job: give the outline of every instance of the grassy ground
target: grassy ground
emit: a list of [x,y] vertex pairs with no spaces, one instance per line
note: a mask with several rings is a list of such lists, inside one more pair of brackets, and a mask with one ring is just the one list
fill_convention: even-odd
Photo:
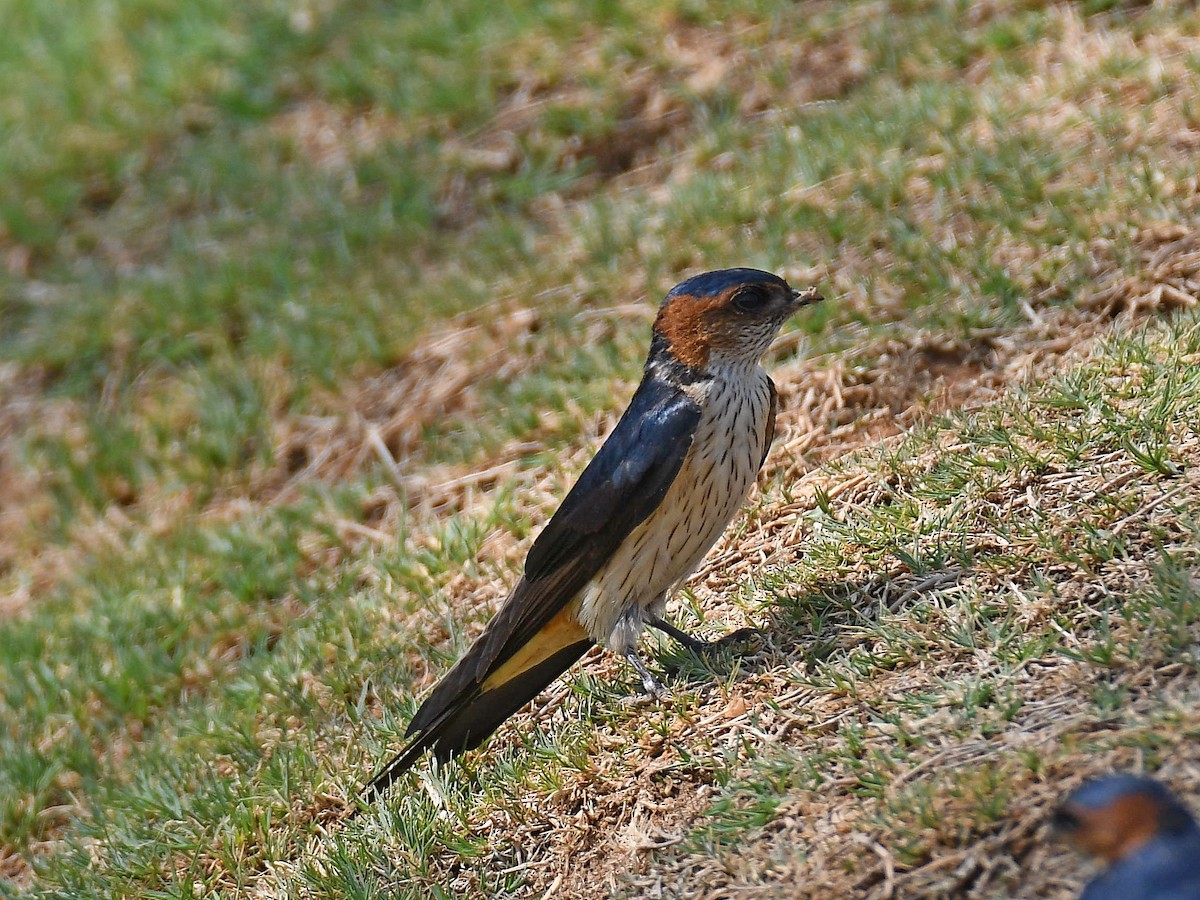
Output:
[[[1200,188],[1200,17],[1189,4],[872,3],[534,3],[516,8],[465,0],[400,10],[387,3],[71,3],[10,0],[0,65],[0,493],[0,893],[6,896],[939,896],[1068,897],[1089,869],[1040,830],[1047,805],[1085,774],[1115,767],[1153,771],[1200,799],[1197,685],[1200,411]],[[680,276],[733,263],[759,265],[820,286],[830,301],[791,326],[770,360],[784,401],[779,438],[750,508],[678,600],[676,618],[705,633],[751,621],[772,634],[748,658],[701,661],[664,642],[655,651],[674,693],[663,704],[630,701],[637,678],[599,653],[459,766],[416,773],[386,802],[347,822],[354,789],[397,744],[418,697],[480,628],[518,570],[525,547],[614,421],[638,376],[655,300]]]

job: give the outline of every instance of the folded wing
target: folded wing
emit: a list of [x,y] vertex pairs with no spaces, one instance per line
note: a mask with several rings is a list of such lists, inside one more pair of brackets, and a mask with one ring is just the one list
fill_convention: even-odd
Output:
[[381,793],[429,748],[442,760],[476,746],[591,648],[593,641],[574,618],[567,606],[633,530],[660,505],[690,448],[700,415],[699,406],[676,387],[647,376],[640,385],[618,425],[580,477],[528,553],[524,575],[478,640],[439,682],[412,719],[407,734],[413,741],[364,788],[364,797]]

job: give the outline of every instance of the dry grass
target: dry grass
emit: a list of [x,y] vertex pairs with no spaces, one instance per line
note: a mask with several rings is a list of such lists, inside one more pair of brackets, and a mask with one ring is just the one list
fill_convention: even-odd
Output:
[[[838,3],[811,3],[805,14],[817,23],[833,18],[840,24],[834,41],[815,28],[808,39],[777,35],[761,22],[733,21],[720,31],[675,18],[656,24],[663,29],[660,64],[652,70],[643,61],[614,52],[606,35],[591,33],[566,50],[556,78],[532,73],[514,87],[485,127],[470,135],[451,135],[443,147],[455,173],[440,188],[443,224],[461,228],[471,223],[496,197],[495,175],[516,170],[531,156],[548,155],[554,167],[563,171],[579,169],[586,173],[567,193],[538,204],[537,211],[552,222],[563,210],[563,200],[587,196],[605,188],[627,189],[636,186],[659,188],[694,177],[700,167],[730,168],[733,159],[699,159],[693,136],[699,101],[735,97],[739,117],[770,122],[781,108],[794,108],[839,97],[866,77],[864,55],[859,44],[863,27],[882,12],[883,3],[864,3],[849,11],[838,9]],[[604,113],[589,128],[562,141],[555,132],[554,120],[572,117],[590,119],[598,109]],[[606,87],[615,68],[620,88],[615,97]],[[755,62],[760,58],[773,61],[771,72]]]
[[[547,61],[533,39],[511,51],[530,60],[483,127],[465,131],[309,98],[268,120],[262,130],[355,196],[355,166],[416,139],[439,139],[438,229],[470,239],[507,199],[508,178],[535,162],[579,178],[528,203],[528,251],[554,287],[526,296],[528,269],[493,274],[492,303],[433,325],[387,366],[362,366],[292,402],[296,383],[281,360],[260,361],[268,447],[202,490],[168,474],[104,486],[107,505],[79,512],[53,541],[45,539],[62,487],[28,455],[29,435],[54,436],[81,459],[91,438],[82,401],[50,397],[38,366],[0,365],[0,620],[28,618],[32,606],[115,559],[131,565],[180,533],[230,526],[234,545],[275,512],[306,516],[283,589],[260,596],[177,674],[183,717],[155,726],[153,713],[129,714],[107,734],[86,736],[108,782],[119,785],[147,747],[168,746],[257,652],[305,661],[270,675],[266,698],[240,724],[254,749],[203,758],[255,816],[248,825],[212,808],[137,816],[141,828],[199,822],[196,842],[169,852],[165,871],[232,894],[297,896],[334,882],[348,846],[380,884],[441,885],[454,896],[496,892],[494,873],[510,872],[513,896],[1069,897],[1087,867],[1047,841],[1040,822],[1052,802],[1086,775],[1112,768],[1153,768],[1191,796],[1200,795],[1194,667],[1140,632],[1144,620],[1097,615],[1151,589],[1164,545],[1187,556],[1200,441],[1181,425],[1169,449],[1178,474],[1148,473],[1135,440],[1065,464],[1020,428],[1058,422],[1058,407],[1029,405],[1025,392],[1091,365],[1104,342],[1157,328],[1200,294],[1197,191],[1194,59],[1200,39],[1183,25],[1151,32],[1056,6],[1038,40],[1008,49],[980,43],[955,67],[917,47],[886,76],[900,83],[949,78],[980,95],[955,140],[916,159],[870,147],[831,179],[776,186],[749,227],[714,217],[682,240],[669,226],[675,195],[733,174],[746,160],[705,134],[702,116],[723,105],[747,147],[783,140],[794,116],[870,83],[868,44],[886,4],[808,4],[809,35],[748,19],[719,31],[672,19],[654,65],[613,51],[611,34],[588,33]],[[786,272],[798,283],[820,281],[837,309],[833,339],[787,333],[769,361],[783,400],[777,441],[750,507],[693,578],[676,611],[701,631],[765,624],[770,636],[742,661],[697,662],[664,654],[678,697],[626,707],[613,698],[630,679],[623,664],[598,651],[458,769],[420,776],[432,830],[410,835],[396,820],[425,802],[421,794],[350,826],[348,792],[402,724],[397,702],[422,694],[505,594],[531,538],[612,426],[636,376],[636,361],[596,371],[604,402],[571,400],[500,428],[502,389],[571,367],[564,343],[635,358],[667,274],[715,264],[711,246],[797,211],[871,226],[834,242],[815,226],[791,229],[781,246],[821,266]],[[988,418],[1052,463],[1004,475],[989,490],[926,502],[898,533],[842,542],[831,580],[811,558],[840,526],[880,515],[948,458],[995,452],[962,435]],[[0,873],[18,888],[37,884],[34,871],[93,812],[70,769],[44,795],[30,796],[34,837],[0,843]],[[963,156],[1049,133],[1058,157],[1039,177],[1037,200],[1013,199],[1012,228],[988,223],[1012,186],[963,166]],[[1054,632],[1059,645],[1013,665],[1000,638],[966,647],[950,634],[987,635],[994,620],[1025,636]],[[930,311],[919,294],[932,280],[889,228],[900,218],[947,274]],[[260,781],[298,733],[311,742],[300,785],[287,770],[277,796]],[[597,268],[591,242],[610,214],[626,255],[654,263]],[[1013,309],[976,320],[983,268],[1012,284]],[[179,383],[153,374],[138,378],[125,402],[167,405]],[[922,551],[946,545],[990,560],[986,566],[916,565]],[[287,642],[324,615],[331,597],[353,615],[302,645]],[[1122,541],[1122,553],[1085,566],[1080,542],[1095,531]],[[971,26],[1003,25],[1011,4],[975,3]],[[1005,521],[1043,520],[1058,546],[999,527]],[[235,555],[207,569],[201,594],[245,564]],[[451,285],[465,264],[441,262],[429,285]],[[170,408],[160,418],[172,434],[198,426]],[[179,773],[181,798],[203,795],[200,775]],[[1112,363],[1113,397],[1140,370]],[[66,731],[56,719],[36,738],[49,752]],[[978,681],[1001,698],[978,704],[961,693]],[[1102,634],[1112,634],[1113,659],[1096,662]],[[214,552],[215,541],[177,551],[187,559]],[[1138,213],[1095,196],[1143,200]],[[479,444],[446,439],[491,429]],[[98,406],[113,409],[117,390],[105,387]],[[561,122],[586,121],[564,141]],[[7,248],[9,269],[30,267]]]
[[[825,788],[785,803],[751,843],[730,855],[674,854],[716,795],[710,772],[681,756],[679,748],[704,744],[738,745],[753,715],[754,740],[804,756],[844,742],[839,726],[861,721],[869,732],[862,754],[892,745],[895,731],[871,724],[872,707],[965,671],[962,657],[927,655],[919,667],[875,677],[855,695],[795,686],[793,673],[808,666],[810,646],[782,644],[796,627],[781,622],[767,630],[778,635],[735,682],[707,689],[685,712],[642,705],[637,712],[654,731],[632,744],[626,735],[599,736],[589,766],[548,795],[535,789],[472,821],[471,828],[496,835],[496,866],[521,866],[529,896],[594,896],[598,883],[617,894],[707,896],[986,896],[992,888],[1021,884],[1023,896],[1063,896],[1080,871],[1079,863],[1043,844],[1042,815],[1068,785],[1093,772],[1139,765],[1136,751],[1111,750],[1084,764],[1063,747],[1099,725],[1086,702],[1100,680],[1161,712],[1164,702],[1184,718],[1171,750],[1181,749],[1192,726],[1190,672],[1167,660],[1152,667],[1130,667],[1110,681],[1085,663],[1060,659],[1043,660],[1015,679],[1012,701],[1022,709],[1004,734],[992,740],[954,740],[952,711],[920,723],[931,742],[915,762],[892,773],[895,801],[918,778],[947,786],[995,757],[998,740],[1007,751],[1046,753],[1051,761],[1038,771],[1007,768],[990,776],[1005,781],[1011,811],[996,829],[979,831],[966,843],[954,823],[954,806],[941,809],[949,832],[929,834],[925,861],[897,863],[888,848],[898,835],[876,825],[880,803],[863,803],[853,773],[829,772]],[[756,581],[763,569],[790,565],[803,550],[818,490],[845,517],[888,501],[871,449],[903,440],[902,434],[949,410],[984,409],[1019,385],[1044,380],[1089,358],[1095,340],[1112,334],[1111,304],[1095,303],[1079,311],[1047,311],[1028,327],[948,347],[926,334],[894,339],[860,354],[879,361],[866,372],[829,359],[797,361],[774,371],[784,400],[778,441],[762,480],[772,488],[708,559],[690,583],[699,604],[713,620],[735,627],[747,619],[735,588]],[[1016,587],[1025,578],[1019,570],[916,576],[901,565],[885,572],[864,556],[848,603],[865,620],[881,609],[900,614],[917,599],[952,606],[965,589],[978,596],[1013,595],[1009,614],[1033,626],[1051,614],[1044,598]],[[1050,472],[1038,481],[1014,481],[988,496],[988,505],[1014,512],[1033,502],[1042,515],[1069,522],[1083,499],[1145,474],[1127,455],[1117,453],[1080,472]],[[507,535],[494,535],[485,546],[493,577],[455,575],[444,585],[447,606],[481,624],[524,546]],[[1147,520],[1172,514],[1168,501],[1196,487],[1190,474],[1184,483],[1151,494],[1144,508],[1116,522],[1115,529],[1150,540]],[[532,518],[551,506],[565,485],[559,473],[532,470],[520,480]],[[1105,597],[1136,591],[1150,579],[1148,558],[1109,565],[1101,578]],[[564,683],[535,702],[532,716],[553,731],[572,688]],[[1098,587],[1091,579],[1071,575],[1060,586],[1059,605],[1086,608]],[[391,627],[425,634],[436,643],[448,637],[428,611],[418,610]],[[1120,331],[1141,329],[1149,310],[1142,303],[1121,304]],[[596,652],[587,665],[600,680],[624,677],[620,663]],[[520,740],[530,721],[524,716],[495,739],[497,752]],[[460,484],[458,497],[440,497],[452,509],[470,509],[474,485]],[[470,873],[455,877],[453,867],[444,873],[456,890],[471,891]],[[539,810],[532,821],[510,815],[509,805]],[[987,671],[995,663],[982,653],[965,667]],[[566,461],[568,472],[581,466],[591,451],[581,450]],[[836,641],[850,647],[860,638],[846,626]],[[1183,451],[1190,467],[1200,452],[1194,439]],[[917,467],[933,465],[940,453],[931,449]],[[953,430],[946,432],[943,452],[954,452]],[[1143,710],[1135,702],[1126,712],[1136,722]],[[1036,547],[1010,549],[1036,559]],[[1131,298],[1145,280],[1129,279]],[[940,720],[948,727],[946,739],[936,737]],[[437,676],[428,671],[414,692]],[[866,452],[863,464],[843,462]],[[843,460],[833,471],[820,463]]]
[[[595,896],[597,883],[614,892],[650,896],[695,896],[965,896],[965,884],[982,897],[995,878],[1040,870],[1048,886],[1070,863],[1044,869],[1027,867],[1041,813],[1059,796],[1055,773],[1080,775],[1077,760],[1039,775],[1008,773],[1023,814],[967,851],[957,849],[896,878],[896,863],[871,834],[872,810],[847,790],[856,780],[831,774],[826,790],[778,809],[775,823],[731,858],[689,857],[672,861],[648,852],[666,850],[684,840],[715,793],[705,773],[693,781],[675,746],[702,742],[737,743],[755,709],[754,739],[808,754],[841,741],[838,722],[866,720],[873,699],[919,691],[927,679],[948,676],[956,664],[930,656],[917,672],[872,679],[869,690],[857,696],[838,696],[819,689],[796,690],[786,673],[804,665],[808,647],[772,646],[766,662],[754,660],[735,686],[710,692],[684,715],[645,709],[646,716],[669,725],[668,735],[632,747],[624,737],[601,738],[590,769],[547,798],[533,792],[522,801],[545,814],[525,828],[503,818],[475,823],[500,835],[501,859],[511,865],[514,846],[529,863],[530,896]],[[950,406],[977,407],[1028,378],[1044,378],[1087,355],[1093,339],[1107,331],[1106,320],[1086,317],[1079,322],[1014,334],[1008,351],[993,351],[984,378],[953,379],[923,371],[913,380],[912,360],[926,349],[905,347],[864,386],[826,368],[822,379],[800,376],[799,365],[778,373],[781,392],[793,399],[780,416],[787,430],[766,468],[767,479],[782,475],[792,499],[767,498],[707,560],[690,583],[707,615],[731,628],[743,624],[744,611],[731,595],[767,567],[789,564],[803,548],[814,492],[819,489],[847,516],[884,499],[874,464],[832,473],[796,460],[800,451],[818,460],[862,451]],[[1046,749],[1091,723],[1091,713],[1077,713],[1095,681],[1085,664],[1055,662],[1042,665],[1022,685],[1023,716],[1014,722],[1014,739],[1020,745]],[[960,579],[930,579],[878,570],[864,560],[855,601],[867,615],[880,605],[898,612],[915,598],[953,597]],[[944,780],[995,755],[992,743],[948,743],[895,777],[897,787],[921,772]],[[1069,518],[1074,497],[1104,486],[1108,471],[1063,482],[1058,500],[1042,494],[1040,503],[1056,503]],[[1146,579],[1145,563],[1109,573],[1105,588],[1117,593]],[[1006,590],[1016,572],[996,577],[970,575],[972,588],[982,594]],[[493,601],[504,589],[495,584],[480,592],[475,585],[455,599],[454,606]],[[1129,673],[1127,688],[1134,691],[1164,676],[1158,669]],[[554,711],[571,691],[560,685],[534,705]],[[1111,754],[1088,765],[1089,773],[1132,761],[1128,754]],[[992,498],[999,507],[1016,508],[1029,485],[1013,484],[1012,495]],[[620,676],[620,664],[599,656],[600,678]],[[868,745],[887,746],[895,736],[881,728]],[[1018,616],[1046,616],[1035,598]],[[811,848],[809,854],[780,863],[788,848]],[[1177,690],[1186,690],[1190,673],[1176,669]],[[860,414],[835,427],[847,408]],[[768,700],[790,712],[766,712]],[[925,721],[923,729],[936,734],[936,721]],[[1044,895],[1025,879],[1031,897]],[[1138,473],[1126,459],[1126,474]]]
[[24,371],[16,365],[0,365],[0,488],[6,500],[0,507],[0,585],[4,585],[3,576],[21,566],[30,570],[28,577],[19,581],[7,590],[0,588],[0,618],[21,612],[32,597],[48,588],[64,570],[61,561],[31,567],[44,548],[37,537],[49,516],[52,503],[38,474],[20,452],[22,438],[37,424],[43,427],[68,428],[73,412],[71,404],[50,400],[43,395],[37,374]]

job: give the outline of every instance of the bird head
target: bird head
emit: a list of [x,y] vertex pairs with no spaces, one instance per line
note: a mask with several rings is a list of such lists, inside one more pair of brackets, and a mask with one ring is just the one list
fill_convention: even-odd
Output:
[[1157,836],[1182,833],[1197,826],[1186,807],[1159,782],[1151,778],[1128,775],[1113,775],[1086,783],[1069,795],[1053,814],[1052,825],[1081,849],[1110,863],[1123,859]]
[[666,354],[670,361],[700,370],[719,365],[755,365],[768,349],[784,321],[800,308],[823,300],[814,288],[796,291],[783,279],[768,272],[746,268],[734,268],[708,272],[683,281],[667,294],[659,310],[654,327],[655,344],[651,354]]

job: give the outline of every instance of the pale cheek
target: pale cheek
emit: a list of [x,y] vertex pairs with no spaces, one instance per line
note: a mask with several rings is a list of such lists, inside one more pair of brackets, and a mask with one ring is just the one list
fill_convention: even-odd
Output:
[[737,322],[735,326],[728,323],[719,337],[713,338],[709,355],[710,361],[719,360],[757,362],[769,348],[782,323],[770,320],[751,323],[743,321]]

